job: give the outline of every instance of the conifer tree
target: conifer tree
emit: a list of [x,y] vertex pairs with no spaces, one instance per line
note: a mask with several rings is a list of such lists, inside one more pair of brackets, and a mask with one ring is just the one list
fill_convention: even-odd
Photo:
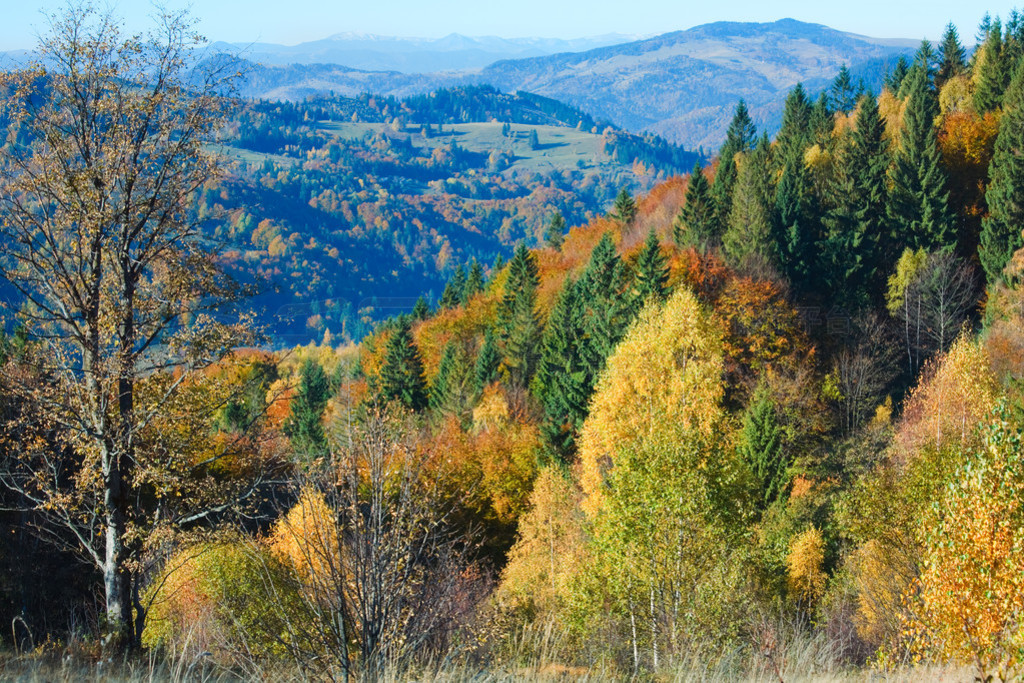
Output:
[[488,385],[497,379],[501,359],[493,333],[491,329],[487,329],[484,335],[483,340],[474,365],[474,377],[477,391],[481,391]]
[[697,161],[690,175],[684,205],[673,224],[673,239],[678,246],[692,246],[703,250],[717,238],[714,200],[711,193],[711,186]]
[[1002,276],[1003,270],[1015,251],[1024,245],[1021,232],[1024,228],[1024,65],[1018,67],[1004,101],[1004,112],[1000,121],[993,159],[989,168],[990,183],[986,193],[986,201],[989,211],[983,222],[978,251],[978,255],[989,283],[997,282]]
[[567,226],[565,219],[559,211],[555,211],[548,224],[545,231],[545,240],[549,247],[559,251],[564,240],[564,236]]
[[980,114],[984,114],[1000,107],[1011,76],[1011,66],[1008,62],[1003,43],[1001,22],[997,17],[992,23],[984,42],[979,51],[980,57],[976,64],[976,86],[973,101],[975,110]]
[[414,304],[412,315],[415,320],[424,320],[430,316],[430,308],[425,298],[421,295]]
[[941,43],[941,52],[940,63],[935,78],[936,89],[941,91],[943,85],[953,78],[966,72],[966,52],[960,41],[957,30],[951,21],[946,27]]
[[620,191],[615,200],[611,216],[624,225],[630,225],[636,217],[637,209],[636,203],[632,196],[624,186]]
[[299,385],[290,407],[290,413],[283,426],[284,432],[297,452],[312,455],[323,452],[326,447],[326,441],[322,423],[322,416],[330,397],[330,382],[321,365],[313,360],[307,358],[299,368]]
[[909,70],[909,65],[904,55],[900,55],[897,60],[892,71],[887,74],[884,80],[884,87],[894,95],[896,95],[900,92],[903,82],[908,74]]
[[592,252],[591,257],[579,283],[584,309],[583,327],[588,341],[582,354],[590,369],[590,387],[604,368],[605,361],[624,334],[635,313],[634,303],[630,295],[630,277],[627,269],[618,255],[610,234],[605,233]]
[[774,241],[777,246],[781,268],[790,282],[799,290],[807,290],[812,283],[817,259],[817,234],[820,228],[817,224],[816,212],[813,207],[814,197],[808,181],[803,152],[799,147],[791,147],[783,162],[782,173],[775,192],[773,211],[773,223]]
[[428,399],[422,359],[412,337],[410,322],[405,316],[400,316],[386,343],[384,359],[378,380],[380,394],[384,399],[398,402],[410,409],[418,411],[426,407]]
[[826,146],[831,138],[834,125],[834,112],[831,110],[826,92],[822,92],[816,101],[811,113],[810,121],[811,135],[811,143]]
[[733,190],[738,177],[735,155],[749,151],[756,141],[756,129],[750,117],[744,100],[741,99],[736,108],[734,116],[727,131],[726,140],[719,153],[719,163],[712,190],[715,205],[717,234],[723,234],[728,226],[728,219],[733,203]]
[[638,294],[638,299],[641,303],[651,297],[661,300],[665,299],[668,276],[668,272],[665,258],[661,251],[660,241],[652,228],[637,258],[636,271],[636,287]]
[[846,114],[853,110],[856,103],[857,94],[856,89],[853,83],[850,72],[845,62],[841,67],[839,72],[830,87],[830,97],[832,108],[836,111]]
[[503,342],[510,333],[516,300],[522,290],[526,289],[534,291],[539,283],[538,271],[535,257],[525,244],[519,243],[508,266],[508,273],[501,302],[499,303],[498,318],[498,329],[500,338]]
[[729,227],[723,238],[723,249],[728,260],[733,266],[741,266],[755,258],[766,262],[773,262],[778,252],[774,243],[770,205],[770,153],[766,135],[758,145],[757,149],[744,158],[737,182],[728,223]]
[[442,309],[447,309],[456,307],[461,303],[466,283],[466,273],[461,263],[456,269],[452,276],[449,280],[442,294],[440,305]]
[[499,308],[499,320],[504,361],[511,380],[516,386],[527,386],[535,368],[538,352],[540,326],[535,309],[536,290],[539,283],[536,257],[521,243],[509,265],[509,273],[503,298]]
[[759,488],[759,496],[758,507],[763,510],[778,498],[788,484],[787,475],[788,462],[783,451],[782,430],[778,423],[775,407],[765,388],[759,388],[752,399],[744,418],[739,450],[743,458],[751,469]]
[[581,351],[586,343],[582,322],[582,303],[577,282],[568,279],[560,292],[548,320],[543,337],[541,357],[534,383],[534,392],[544,408],[544,419],[541,428],[546,444],[553,455],[564,464],[575,450],[576,439],[586,415],[592,388],[589,370]]
[[461,299],[461,304],[465,304],[475,295],[483,291],[484,285],[484,276],[482,267],[475,257],[472,261],[463,289]]
[[465,394],[466,375],[465,364],[462,360],[455,344],[450,340],[444,348],[437,373],[430,388],[429,399],[429,407],[436,413],[444,415],[461,415],[463,408],[463,401]]
[[880,301],[884,284],[879,278],[890,272],[895,260],[895,248],[891,245],[885,209],[887,202],[887,175],[890,159],[884,125],[879,113],[876,98],[870,93],[862,98],[846,161],[846,171],[853,181],[850,194],[860,271],[855,280],[859,286],[864,285],[875,300]]
[[797,154],[802,158],[804,150],[809,144],[811,137],[811,123],[812,105],[808,99],[802,84],[798,83],[788,94],[785,104],[781,128],[776,138],[776,160],[781,163]]
[[897,251],[907,246],[929,250],[949,249],[956,245],[948,208],[947,178],[941,162],[934,122],[938,111],[938,103],[930,82],[927,52],[922,49],[903,86],[908,93],[899,147],[892,172],[892,191],[888,208],[891,225],[900,232],[892,237],[894,246]]

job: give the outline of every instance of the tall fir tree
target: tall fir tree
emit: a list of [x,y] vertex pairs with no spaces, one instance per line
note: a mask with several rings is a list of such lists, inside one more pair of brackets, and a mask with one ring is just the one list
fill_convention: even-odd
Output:
[[834,127],[834,114],[829,103],[829,99],[825,92],[821,92],[811,111],[810,123],[811,133],[811,143],[816,144],[822,147],[827,147],[832,138],[832,134]]
[[891,271],[896,259],[896,248],[888,241],[891,236],[888,226],[886,208],[888,202],[887,175],[890,164],[889,146],[885,133],[885,125],[879,113],[877,102],[873,94],[868,93],[861,101],[847,156],[846,170],[852,179],[851,193],[854,227],[858,235],[860,270],[856,281],[865,287],[871,299],[877,303],[881,303],[885,284],[883,278]]
[[629,272],[619,256],[610,233],[605,233],[593,250],[587,266],[580,279],[579,286],[584,308],[583,325],[588,342],[583,352],[584,358],[589,365],[591,386],[604,368],[605,361],[623,336],[636,311],[633,300],[630,295],[631,285]]
[[803,150],[792,146],[782,164],[781,176],[775,190],[772,226],[781,269],[795,288],[800,291],[808,291],[812,288],[817,260],[817,245],[819,229],[815,198],[808,179]]
[[733,118],[727,131],[726,139],[719,153],[719,162],[712,188],[712,194],[715,206],[716,230],[719,235],[723,234],[728,226],[728,218],[732,208],[734,187],[738,176],[738,171],[735,160],[736,155],[751,150],[756,141],[756,128],[750,117],[745,101],[741,99],[737,105]]
[[481,391],[497,379],[501,359],[492,330],[488,328],[485,333],[474,365],[474,378],[477,391]]
[[956,237],[948,207],[947,177],[942,165],[934,122],[938,112],[938,102],[931,85],[927,51],[920,50],[914,65],[904,84],[907,98],[898,149],[891,175],[892,187],[888,209],[890,224],[896,232],[891,239],[896,252],[904,247],[923,248],[929,251],[954,248]]
[[841,67],[836,77],[833,81],[829,89],[830,104],[833,110],[845,114],[851,112],[856,104],[858,93],[847,65],[844,63]]
[[295,396],[291,401],[290,412],[283,425],[283,432],[288,436],[293,447],[299,453],[309,456],[313,456],[323,453],[326,448],[326,440],[322,422],[323,413],[330,398],[330,382],[320,363],[307,358],[299,368],[299,384]]
[[884,87],[894,95],[898,94],[902,88],[902,84],[909,72],[909,64],[904,54],[899,56],[892,70],[887,73],[884,80]]
[[1002,279],[1004,269],[1014,252],[1024,246],[1021,232],[1024,228],[1024,62],[1017,70],[1004,99],[1004,110],[1000,123],[993,158],[989,168],[990,181],[986,194],[986,202],[990,213],[983,220],[978,255],[990,284]]
[[430,308],[424,296],[421,296],[417,298],[412,311],[412,317],[416,320],[424,320],[428,318],[430,314]]
[[954,24],[950,22],[946,27],[941,41],[940,52],[940,64],[935,76],[935,83],[937,90],[941,91],[942,87],[951,79],[965,73],[967,68],[966,57],[966,52],[960,41],[958,33]]
[[452,276],[447,283],[441,297],[440,306],[443,310],[457,307],[462,302],[466,281],[466,273],[464,267],[460,264],[456,268]]
[[484,278],[483,269],[480,263],[474,258],[471,263],[469,271],[466,277],[461,296],[461,303],[465,304],[475,295],[483,291],[484,287]]
[[545,230],[545,240],[548,246],[556,250],[560,250],[563,242],[567,226],[565,219],[559,211],[555,211],[552,215]]
[[570,278],[562,288],[549,316],[543,337],[541,357],[533,384],[533,392],[538,398],[545,411],[541,429],[547,448],[557,461],[567,463],[575,451],[576,441],[586,415],[592,388],[590,373],[582,352],[587,340],[582,326],[583,308],[578,283]]
[[536,292],[539,282],[536,256],[521,243],[509,265],[509,273],[499,311],[499,321],[504,363],[512,383],[517,386],[528,386],[537,362],[541,329],[535,308]]
[[673,224],[673,240],[679,246],[691,246],[703,250],[716,241],[720,236],[716,229],[715,207],[710,184],[698,161],[690,175],[685,198],[685,203]]
[[662,253],[660,241],[652,228],[648,234],[643,247],[637,257],[635,283],[638,301],[643,302],[651,298],[661,300],[665,299],[668,276],[668,271],[665,257]]
[[1001,21],[997,18],[991,22],[991,26],[979,51],[980,55],[976,64],[975,89],[973,100],[975,110],[980,114],[985,114],[1002,106],[1003,97],[1011,77],[1011,66],[1008,62],[1004,48]]
[[637,213],[637,206],[634,199],[627,189],[623,187],[618,194],[614,202],[610,215],[624,225],[631,225],[635,218]]
[[428,400],[428,395],[421,356],[413,340],[410,322],[405,316],[401,316],[397,321],[387,341],[383,361],[377,382],[380,395],[383,399],[397,402],[414,411],[419,411],[426,407]]
[[807,96],[802,84],[798,83],[788,94],[785,103],[781,128],[776,138],[776,150],[775,156],[778,166],[798,153],[802,159],[804,150],[809,146],[811,138],[811,117],[813,106]]
[[766,389],[758,388],[744,417],[739,450],[743,459],[749,466],[759,489],[758,507],[763,510],[777,500],[784,491],[788,483],[788,462],[783,449],[783,433],[778,421],[776,409]]
[[730,264],[737,267],[753,263],[757,260],[766,263],[775,263],[778,250],[773,238],[772,214],[770,206],[771,191],[770,168],[770,146],[765,135],[754,151],[748,154],[743,160],[733,198],[733,206],[728,219],[728,229],[723,236],[723,249]]
[[516,299],[522,289],[536,289],[539,283],[538,271],[535,257],[524,243],[519,243],[508,265],[508,271],[502,297],[498,307],[498,330],[500,339],[504,340],[509,335]]
[[429,398],[429,406],[437,415],[452,415],[461,416],[464,407],[467,375],[466,366],[454,342],[449,341],[443,350],[437,373],[430,387]]

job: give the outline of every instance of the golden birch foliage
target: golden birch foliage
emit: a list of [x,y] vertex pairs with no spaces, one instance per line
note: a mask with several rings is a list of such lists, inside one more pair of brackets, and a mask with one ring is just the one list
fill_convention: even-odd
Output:
[[812,526],[795,537],[791,543],[789,553],[786,559],[788,591],[792,599],[805,608],[813,608],[825,593],[827,576],[823,568],[825,549],[825,542],[820,530]]
[[898,144],[903,124],[903,117],[906,103],[886,88],[878,98],[878,105],[879,113],[885,124],[885,135],[891,144]]
[[710,437],[721,416],[723,356],[721,326],[700,306],[694,294],[682,287],[665,304],[650,303],[640,314],[633,326],[608,360],[606,369],[599,381],[580,440],[581,485],[585,494],[584,509],[593,515],[600,506],[606,473],[614,464],[616,451],[654,438],[659,430],[672,429]]
[[529,500],[529,511],[520,519],[518,538],[509,555],[507,564],[501,575],[497,598],[499,604],[512,610],[525,612],[533,617],[556,614],[563,605],[573,579],[584,564],[585,549],[583,519],[577,503],[578,492],[572,481],[558,467],[547,467],[539,474]]
[[320,492],[307,488],[301,492],[298,500],[288,513],[277,522],[269,541],[270,550],[277,559],[293,568],[297,575],[304,583],[335,574],[340,561],[340,546],[335,515]]
[[1011,424],[1004,404],[999,405],[984,433],[984,441],[950,480],[940,501],[934,506],[932,515],[924,520],[920,530],[927,549],[920,581],[921,622],[909,624],[923,636],[918,644],[925,654],[976,665],[981,680],[1006,680],[1023,672],[1024,660],[1024,449],[1019,425]]
[[951,447],[967,450],[976,443],[977,435],[975,428],[994,407],[999,396],[998,382],[992,372],[987,352],[981,344],[965,334],[960,336],[945,355],[922,372],[922,379],[906,401],[903,419],[896,436],[899,455],[906,459],[926,451],[938,454]]

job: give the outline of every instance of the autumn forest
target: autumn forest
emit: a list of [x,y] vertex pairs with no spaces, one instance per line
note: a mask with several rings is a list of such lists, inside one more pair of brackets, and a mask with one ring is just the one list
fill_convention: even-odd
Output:
[[791,87],[778,124],[760,124],[741,99],[719,150],[692,150],[648,133],[630,132],[549,97],[471,85],[411,97],[318,95],[294,102],[240,98],[237,61],[197,57],[193,18],[166,12],[149,35],[127,35],[115,17],[76,5],[54,18],[32,61],[0,73],[0,300],[0,678],[15,680],[539,680],[1021,680],[1024,661],[1024,14],[984,18],[973,49],[954,30],[891,62],[870,86],[843,65],[825,88]]

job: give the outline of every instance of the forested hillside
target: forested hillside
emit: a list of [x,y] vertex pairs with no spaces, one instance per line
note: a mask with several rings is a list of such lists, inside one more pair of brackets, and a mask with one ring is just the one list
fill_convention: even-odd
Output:
[[224,261],[242,281],[256,284],[261,293],[252,300],[261,321],[281,342],[304,343],[330,332],[340,339],[360,339],[378,321],[398,311],[408,311],[420,293],[435,301],[451,273],[476,261],[489,268],[498,255],[507,257],[516,242],[542,243],[545,228],[555,214],[576,225],[604,212],[620,189],[647,190],[661,180],[687,171],[701,157],[653,136],[635,136],[559,102],[526,93],[507,95],[490,88],[473,86],[400,100],[377,96],[314,98],[301,103],[246,102],[222,131],[218,153],[233,161],[230,174],[219,183],[208,183],[200,194],[198,212],[222,251]]
[[[373,99],[256,105],[225,119],[215,73],[199,93],[180,87],[187,37],[134,52],[165,57],[122,61],[99,47],[120,44],[117,30],[72,12],[49,45],[76,67],[59,76],[37,70],[5,75],[8,135],[1,186],[5,279],[25,297],[2,344],[0,383],[0,617],[13,620],[3,674],[49,677],[78,665],[91,677],[146,661],[170,677],[351,680],[790,680],[794,679],[1019,680],[1024,664],[1024,23],[1019,14],[981,24],[982,45],[969,59],[954,29],[883,75],[880,92],[860,92],[844,67],[819,98],[793,87],[775,139],[757,129],[741,99],[715,160],[639,192],[618,191],[606,212],[573,214],[591,179],[587,162],[559,185],[565,211],[500,238],[516,245],[507,261],[455,260],[437,300],[424,294],[357,343],[334,338],[280,350],[257,328],[206,229],[218,187],[267,232],[273,208],[237,198],[238,165],[215,186],[216,159],[237,154],[266,190],[284,186],[314,209],[332,202],[333,184],[305,190],[288,169],[349,169],[354,186],[389,155],[407,163],[365,195],[339,200],[331,215],[378,211],[381,196],[401,194],[410,223],[431,206],[429,192],[406,192],[411,185],[446,189],[453,169],[487,147],[514,152],[513,166],[542,163],[546,134],[584,134],[573,127],[497,120],[489,124],[417,121],[418,104]],[[272,235],[266,254],[328,239],[296,228],[297,238]],[[319,274],[306,255],[290,276],[305,285]],[[384,217],[374,240],[409,239]],[[340,246],[336,257],[371,270],[379,265]],[[495,193],[518,176],[492,174]]]

